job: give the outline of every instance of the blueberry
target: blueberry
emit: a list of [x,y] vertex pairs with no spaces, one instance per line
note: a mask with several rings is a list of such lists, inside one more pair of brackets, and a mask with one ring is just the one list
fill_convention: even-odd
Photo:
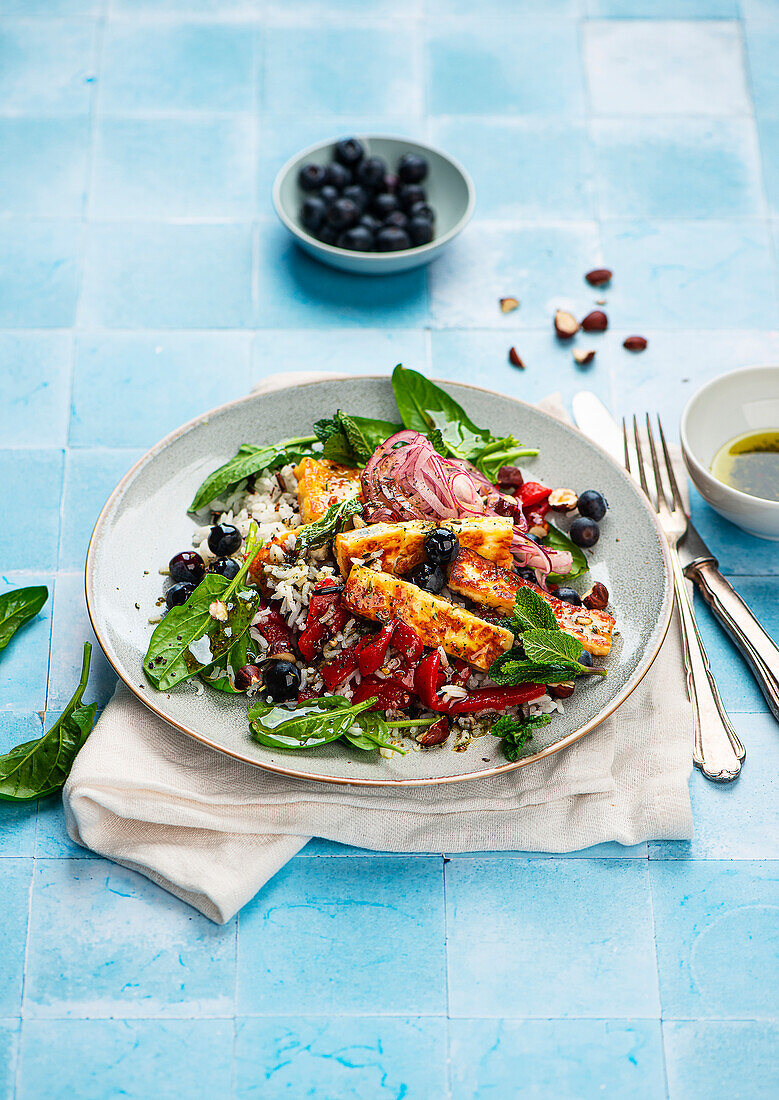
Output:
[[329,184],[325,184],[319,191],[319,196],[329,207],[337,199],[339,198],[339,193],[337,189]]
[[407,230],[413,246],[420,246],[429,243],[433,237],[433,227],[430,221],[424,218],[416,217],[412,217],[408,223]]
[[363,159],[356,168],[356,179],[358,183],[371,190],[377,190],[383,182],[387,168],[385,161],[381,157],[372,156]]
[[317,239],[324,244],[334,246],[336,244],[340,234],[338,230],[328,223],[325,223],[320,229],[317,234]]
[[365,227],[367,229],[372,233],[376,233],[381,228],[382,224],[377,218],[369,214],[363,214],[358,224]]
[[532,568],[526,567],[517,569],[517,575],[524,581],[535,584],[537,581],[535,572]]
[[170,609],[175,606],[183,605],[195,590],[195,584],[186,581],[174,584],[168,589],[165,597],[166,607]]
[[398,196],[404,209],[409,210],[417,203],[423,203],[427,200],[425,191],[420,185],[408,183],[401,186],[399,190]]
[[361,143],[355,138],[347,138],[337,142],[334,149],[334,157],[337,162],[349,168],[353,168],[363,157],[364,153],[364,149]]
[[424,590],[434,594],[440,593],[446,583],[446,577],[440,566],[430,561],[419,563],[407,576],[409,581]]
[[350,250],[366,252],[372,250],[374,238],[373,233],[367,228],[361,225],[357,225],[348,229],[339,236],[337,242],[338,247]]
[[438,565],[447,564],[454,560],[459,550],[459,542],[454,532],[447,528],[441,527],[435,529],[428,534],[424,540],[424,547],[428,560]]
[[579,657],[579,663],[588,667],[593,667],[594,663],[591,654],[583,649]]
[[345,187],[350,185],[353,181],[352,173],[348,168],[336,162],[326,166],[326,183],[340,191]]
[[388,252],[407,249],[411,247],[411,242],[409,236],[405,230],[396,227],[386,226],[380,229],[376,236],[376,247],[378,251],[384,252]]
[[326,182],[326,171],[325,167],[317,164],[310,163],[302,166],[298,174],[298,183],[302,190],[309,192],[318,190]]
[[542,541],[540,537],[529,532],[529,531],[524,533],[524,537],[537,544],[541,545]]
[[338,198],[330,207],[327,213],[328,221],[335,229],[344,230],[356,224],[360,215],[360,211],[356,204],[350,199],[344,198]]
[[170,578],[174,582],[190,582],[196,585],[201,581],[205,573],[205,565],[200,555],[195,550],[186,550],[174,556],[169,563]]
[[430,205],[425,202],[418,202],[413,204],[409,211],[409,216],[414,217],[422,217],[434,224],[435,221],[435,211]]
[[209,572],[219,574],[229,581],[234,579],[240,568],[240,564],[235,559],[227,557],[220,557],[213,561],[209,567]]
[[421,183],[426,177],[428,173],[428,166],[426,161],[422,156],[412,153],[406,153],[399,159],[397,172],[400,178],[404,183],[413,184]]
[[586,490],[578,497],[578,508],[580,515],[595,521],[601,521],[606,513],[608,507],[607,502],[601,493],[595,490]]
[[399,210],[396,210],[387,215],[387,216],[384,220],[384,226],[393,226],[402,229],[407,229],[408,221],[406,214]]
[[388,193],[382,193],[375,196],[371,205],[371,213],[383,221],[389,214],[399,210],[400,206],[399,202],[396,196]]
[[242,538],[237,528],[229,524],[217,524],[211,528],[208,538],[208,547],[216,557],[227,557],[238,551],[242,544]]
[[578,516],[573,521],[569,530],[569,535],[572,541],[578,546],[586,548],[590,548],[596,544],[599,538],[600,532],[597,522],[585,516]]
[[323,223],[327,213],[328,208],[326,203],[319,196],[309,196],[304,201],[301,207],[300,214],[300,219],[303,226],[311,232],[315,233]]
[[366,190],[358,184],[352,184],[344,188],[342,193],[342,197],[352,200],[358,207],[362,214],[368,206],[369,196]]
[[285,702],[298,697],[301,681],[300,671],[294,663],[287,660],[280,659],[264,661],[261,667],[263,675],[263,683],[262,694],[270,696],[273,702]]
[[567,603],[577,606],[582,606],[582,600],[579,594],[571,588],[562,586],[557,588],[554,594],[559,599]]

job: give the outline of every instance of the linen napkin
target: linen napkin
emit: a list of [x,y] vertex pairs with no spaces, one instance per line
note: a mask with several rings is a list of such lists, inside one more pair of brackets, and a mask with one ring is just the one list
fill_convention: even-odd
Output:
[[[63,795],[68,832],[74,841],[141,873],[220,924],[228,920],[313,836],[371,849],[400,852],[458,852],[483,850],[572,851],[610,840],[629,846],[649,839],[687,839],[693,834],[688,782],[691,769],[692,719],[686,691],[678,623],[673,622],[667,639],[647,676],[617,712],[577,743],[530,766],[497,777],[434,787],[368,789],[289,779],[240,763],[192,740],[150,713],[121,682],[74,765]],[[255,389],[260,393],[338,374],[305,372],[271,376]],[[558,398],[544,402],[546,410],[565,415]]]

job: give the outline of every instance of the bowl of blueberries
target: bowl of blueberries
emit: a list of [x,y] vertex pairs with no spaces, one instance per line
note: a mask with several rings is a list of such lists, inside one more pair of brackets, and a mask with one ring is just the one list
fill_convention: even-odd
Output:
[[384,275],[413,269],[432,261],[469,222],[475,203],[474,185],[465,169],[448,155],[430,146],[399,137],[378,135],[347,138],[315,144],[290,159],[279,172],[273,187],[273,201],[278,216],[303,249],[329,265],[354,273]]

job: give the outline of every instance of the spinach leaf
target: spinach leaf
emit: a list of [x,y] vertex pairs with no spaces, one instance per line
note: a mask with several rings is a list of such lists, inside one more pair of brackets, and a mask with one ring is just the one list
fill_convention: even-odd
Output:
[[502,742],[501,748],[507,760],[514,762],[520,758],[522,748],[532,737],[532,730],[550,723],[552,717],[548,714],[541,714],[522,719],[503,716],[494,724],[491,730],[492,734],[501,738]]
[[404,755],[406,751],[391,741],[390,730],[432,725],[438,718],[387,722],[383,714],[369,709],[376,701],[375,697],[354,705],[343,696],[325,696],[301,704],[293,710],[260,701],[253,705],[248,712],[252,739],[267,747],[286,749],[316,748],[343,737],[350,744],[365,751],[374,751],[379,748],[387,748]]
[[528,587],[523,587],[517,591],[511,616],[503,620],[502,625],[516,634],[535,628],[554,630],[558,628],[558,624],[551,607],[536,591]]
[[588,571],[588,561],[582,549],[574,544],[566,534],[553,525],[549,523],[549,533],[542,539],[543,544],[551,548],[568,552],[572,555],[573,563],[572,570],[567,574],[562,575],[555,573],[548,574],[547,581],[551,583],[565,583],[580,576]]
[[311,550],[324,545],[333,539],[336,534],[340,531],[351,516],[362,512],[363,506],[361,502],[355,498],[351,498],[337,502],[330,506],[322,518],[312,523],[299,528],[295,532],[295,551],[298,558]]
[[200,675],[204,682],[216,690],[229,694],[245,694],[234,686],[235,673],[246,664],[250,663],[249,648],[251,640],[248,630],[243,633],[218,662],[208,669],[201,670]]
[[69,774],[73,761],[92,729],[98,704],[82,705],[81,701],[88,682],[91,657],[91,645],[85,642],[80,682],[73,696],[51,729],[40,738],[17,746],[0,757],[0,799],[10,801],[28,801],[48,796],[61,788]]
[[198,489],[188,511],[196,512],[224,494],[233,490],[243,480],[266,469],[273,469],[291,463],[295,463],[313,454],[310,444],[316,441],[316,436],[290,438],[277,444],[256,447],[248,444],[243,444],[234,458],[210,474]]
[[48,597],[48,590],[46,586],[35,586],[17,589],[0,594],[0,650],[4,649],[17,631],[26,623],[37,615],[44,605]]
[[339,409],[332,418],[324,418],[315,423],[314,430],[320,440],[324,445],[323,456],[333,461],[352,466],[364,466],[379,445],[402,428],[402,425],[387,421],[346,414]]

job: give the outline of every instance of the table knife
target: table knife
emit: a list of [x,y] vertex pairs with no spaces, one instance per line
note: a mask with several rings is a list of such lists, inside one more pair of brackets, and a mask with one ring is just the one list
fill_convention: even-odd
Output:
[[[686,576],[696,584],[702,596],[749,666],[774,717],[779,721],[779,648],[763,628],[742,599],[718,569],[718,560],[710,551],[690,520],[685,538],[679,545],[679,554]],[[620,465],[624,467],[624,448],[622,431],[599,398],[586,390],[574,395],[572,406],[576,425],[584,434],[613,457]]]

